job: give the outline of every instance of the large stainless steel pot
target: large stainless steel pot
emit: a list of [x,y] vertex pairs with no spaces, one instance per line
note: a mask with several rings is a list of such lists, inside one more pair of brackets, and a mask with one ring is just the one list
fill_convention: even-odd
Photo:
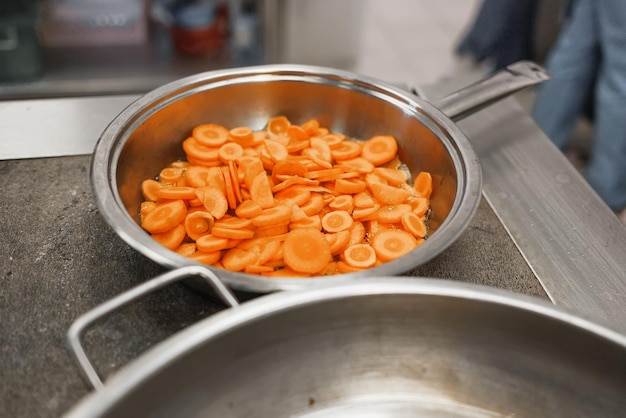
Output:
[[147,292],[191,273],[209,281],[220,291],[228,304],[237,304],[208,268],[186,267],[168,273],[105,304],[76,321],[70,332],[70,340],[91,381],[100,389],[87,397],[69,413],[69,417],[202,417],[349,417],[432,416],[441,417],[619,417],[626,409],[626,337],[564,311],[544,301],[481,286],[441,280],[394,277],[368,278],[349,284],[273,293],[218,313],[186,329],[150,350],[107,380],[103,387],[83,353],[79,340],[85,328],[100,317]]
[[[460,91],[433,105],[407,92],[380,81],[339,70],[299,65],[272,65],[208,72],[172,82],[145,95],[125,109],[104,131],[95,148],[91,171],[93,191],[101,213],[120,236],[135,249],[167,268],[194,265],[193,261],[166,249],[153,240],[138,224],[141,182],[158,174],[160,169],[183,156],[181,143],[190,133],[193,126],[210,121],[231,127],[245,125],[261,130],[269,117],[283,114],[298,123],[315,116],[324,126],[352,137],[365,139],[376,134],[391,134],[398,139],[400,157],[414,175],[421,170],[431,171],[435,179],[435,190],[431,197],[430,236],[425,243],[404,257],[363,272],[313,279],[269,279],[253,275],[221,271],[220,275],[229,286],[245,291],[265,292],[351,281],[366,276],[382,276],[402,273],[433,258],[455,241],[471,221],[481,197],[481,173],[478,159],[466,137],[453,120],[520,89],[547,79],[544,71],[533,63],[519,62],[482,83]],[[189,284],[201,290],[207,290],[204,281],[190,280]]]

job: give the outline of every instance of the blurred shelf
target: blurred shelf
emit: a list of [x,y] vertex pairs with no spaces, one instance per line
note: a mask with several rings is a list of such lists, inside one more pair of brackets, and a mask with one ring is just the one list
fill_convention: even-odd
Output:
[[144,93],[166,83],[182,77],[201,72],[239,66],[255,65],[263,63],[263,55],[261,51],[245,57],[233,57],[231,50],[226,47],[202,56],[188,56],[169,50],[167,45],[160,45],[152,39],[150,44],[131,46],[113,46],[46,48],[42,49],[43,72],[40,78],[31,80],[0,83],[0,100],[126,94]]

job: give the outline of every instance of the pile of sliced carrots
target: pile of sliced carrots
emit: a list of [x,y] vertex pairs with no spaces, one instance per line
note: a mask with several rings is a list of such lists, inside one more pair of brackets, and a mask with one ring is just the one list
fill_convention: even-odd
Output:
[[396,138],[386,135],[375,136],[363,142],[350,139],[339,133],[332,133],[314,118],[297,126],[283,115],[269,119],[265,130],[253,131],[248,127],[227,128],[216,124],[204,124],[196,127],[182,145],[187,161],[177,161],[162,170],[156,179],[147,179],[142,184],[141,226],[165,247],[198,261],[232,271],[280,277],[302,277],[328,275],[360,271],[403,256],[422,243],[428,232],[427,224],[432,178],[428,172],[418,173],[410,186],[406,171],[401,169]]

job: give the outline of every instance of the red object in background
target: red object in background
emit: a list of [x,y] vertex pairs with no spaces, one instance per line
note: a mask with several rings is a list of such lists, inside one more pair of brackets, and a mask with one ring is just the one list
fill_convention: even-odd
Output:
[[170,34],[174,45],[177,50],[190,55],[203,55],[219,49],[225,44],[228,36],[228,8],[221,4],[216,11],[215,18],[208,27],[202,28],[185,28],[177,26],[170,27]]

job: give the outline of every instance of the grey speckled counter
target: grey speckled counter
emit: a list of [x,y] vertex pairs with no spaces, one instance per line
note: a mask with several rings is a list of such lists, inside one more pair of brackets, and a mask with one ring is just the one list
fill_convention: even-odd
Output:
[[[1,223],[0,262],[2,279],[0,294],[0,403],[6,417],[55,417],[63,413],[89,391],[66,346],[65,335],[73,320],[98,304],[163,271],[160,267],[126,245],[102,219],[92,198],[89,179],[90,156],[1,161],[0,168],[3,184],[0,200]],[[152,345],[178,330],[223,308],[220,303],[181,284],[171,286],[115,314],[86,334],[87,351],[104,377]],[[483,201],[470,227],[450,249],[430,263],[415,270],[410,274],[480,283],[545,298],[545,293],[488,205]]]

